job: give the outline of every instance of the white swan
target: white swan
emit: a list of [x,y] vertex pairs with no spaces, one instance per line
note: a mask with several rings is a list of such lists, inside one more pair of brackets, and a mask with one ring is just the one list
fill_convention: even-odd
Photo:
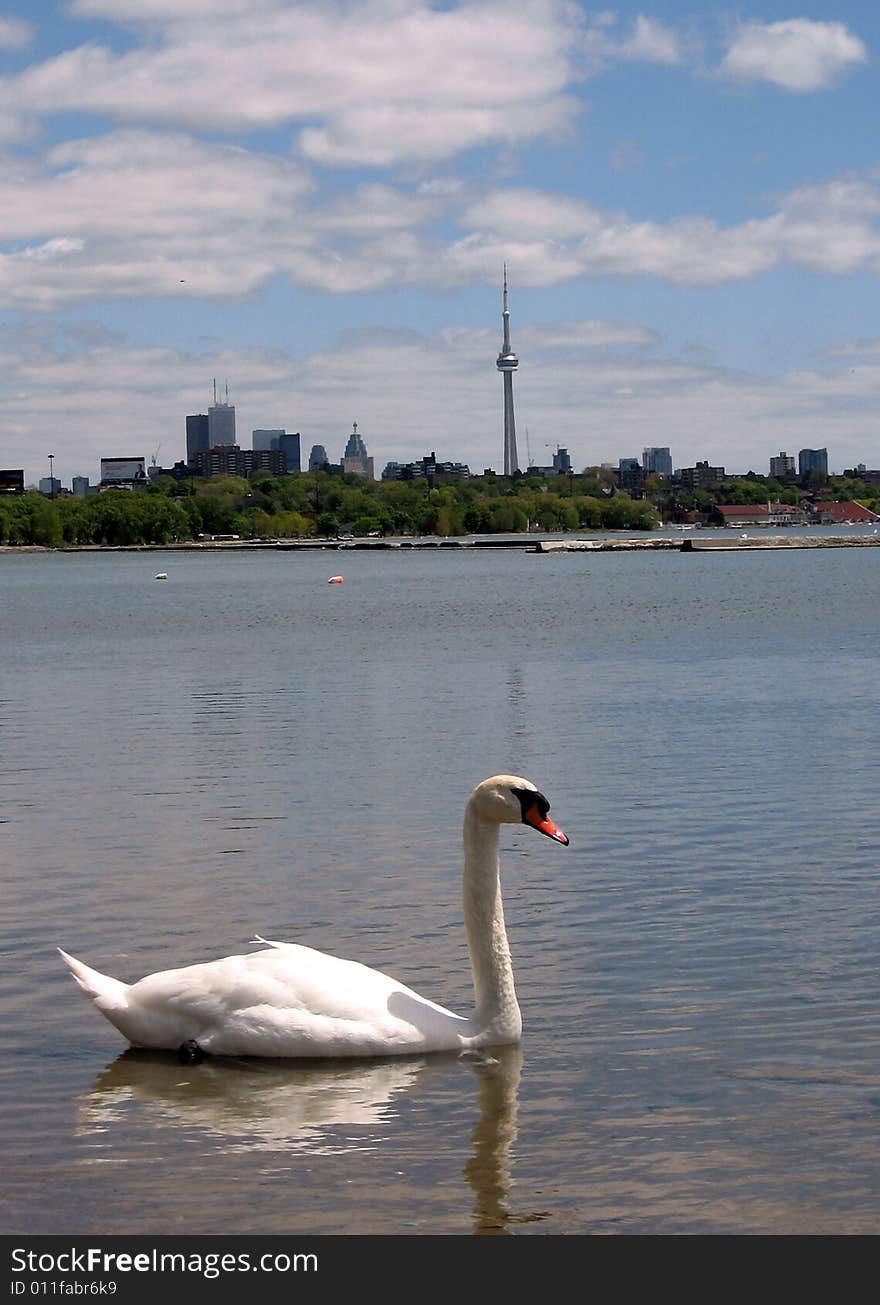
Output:
[[176,1051],[187,1062],[208,1054],[279,1057],[332,1057],[398,1055],[517,1043],[522,1029],[503,914],[499,876],[499,825],[523,822],[566,845],[568,837],[548,818],[549,801],[527,779],[499,774],[477,785],[467,803],[464,820],[463,906],[476,998],[475,1013],[466,1019],[425,998],[380,971],[302,946],[256,939],[268,944],[265,950],[152,974],[131,985],[97,972],[58,948],[77,983],[107,1019],[135,1046]]

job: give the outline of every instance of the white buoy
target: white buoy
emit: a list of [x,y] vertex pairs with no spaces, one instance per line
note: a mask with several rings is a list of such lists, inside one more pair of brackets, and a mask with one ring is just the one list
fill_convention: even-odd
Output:
[[156,580],[167,580],[168,576],[166,572],[158,572],[155,577]]
[[329,577],[328,582],[330,584],[343,584],[344,580],[343,576],[339,575]]

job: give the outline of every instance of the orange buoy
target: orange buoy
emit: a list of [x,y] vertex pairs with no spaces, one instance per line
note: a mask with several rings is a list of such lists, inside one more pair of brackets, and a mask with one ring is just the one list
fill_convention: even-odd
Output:
[[333,584],[343,584],[344,580],[343,576],[337,575],[329,578],[328,583]]

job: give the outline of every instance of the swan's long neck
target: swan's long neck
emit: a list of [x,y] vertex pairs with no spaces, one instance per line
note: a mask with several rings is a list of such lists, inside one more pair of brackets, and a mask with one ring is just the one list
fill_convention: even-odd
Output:
[[476,1008],[473,1022],[477,1035],[499,1043],[519,1041],[522,1028],[521,1016],[515,993],[512,966],[503,912],[499,873],[499,826],[479,818],[468,807],[464,823],[464,865],[463,888],[464,915],[475,990]]

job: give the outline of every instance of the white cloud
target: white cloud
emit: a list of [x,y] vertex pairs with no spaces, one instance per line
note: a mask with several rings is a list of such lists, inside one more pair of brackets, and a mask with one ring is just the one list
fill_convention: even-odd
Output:
[[637,324],[615,323],[602,320],[584,320],[527,326],[517,331],[518,346],[524,354],[530,357],[542,357],[549,353],[564,352],[574,352],[581,353],[585,350],[632,349],[657,345],[660,341],[657,333]]
[[21,19],[0,16],[0,50],[17,50],[25,48],[33,38],[33,29],[29,23]]
[[595,15],[584,34],[582,43],[588,66],[595,71],[615,61],[636,61],[674,65],[683,62],[684,56],[683,44],[678,34],[655,19],[638,14],[627,36],[617,32],[618,16],[606,10]]
[[681,62],[682,56],[680,41],[676,34],[657,21],[640,15],[636,19],[632,35],[620,45],[619,52],[622,58],[652,62],[675,64]]
[[152,298],[180,294],[183,280],[189,295],[231,297],[251,293],[287,259],[315,241],[308,223],[297,223],[297,213],[307,212],[312,183],[299,167],[287,161],[234,148],[203,143],[178,135],[131,130],[57,146],[42,167],[19,160],[0,169],[0,240],[8,245],[0,260],[0,293],[7,307],[52,309],[85,299],[138,294]]
[[515,8],[499,0],[471,0],[454,8],[436,8],[425,0],[369,0],[353,4],[265,5],[256,25],[249,6],[227,0],[217,21],[205,22],[203,3],[172,7],[161,0],[120,6],[81,0],[76,12],[118,18],[147,18],[158,24],[158,35],[122,54],[97,44],[82,45],[0,81],[0,112],[41,115],[71,112],[97,112],[119,122],[157,124],[200,130],[253,130],[290,125],[301,127],[301,147],[308,156],[325,164],[385,166],[402,161],[446,158],[461,150],[564,133],[574,121],[580,105],[568,92],[579,34],[579,11],[564,0],[522,0]]
[[633,168],[642,166],[645,160],[642,152],[633,141],[623,141],[613,149],[610,155],[611,166],[617,172],[623,172]]
[[246,14],[256,16],[283,8],[283,0],[73,0],[69,7],[71,13],[78,17],[104,19],[111,22],[125,22],[135,24],[151,24],[161,21],[167,22],[216,21]]
[[526,189],[495,190],[467,207],[462,220],[475,229],[446,253],[459,275],[477,275],[499,265],[504,249],[521,285],[546,285],[583,275],[650,276],[680,284],[706,285],[746,279],[783,264],[799,265],[834,275],[862,270],[880,274],[880,190],[876,184],[856,177],[793,192],[780,200],[776,213],[726,228],[700,215],[680,217],[666,222],[634,221],[625,214],[606,214],[587,203]]
[[327,126],[304,129],[297,138],[302,155],[315,163],[336,166],[365,166],[386,168],[409,159],[433,162],[475,147],[492,144],[513,144],[545,137],[560,138],[570,129],[581,107],[571,96],[555,95],[546,100],[522,104],[450,105],[441,102],[397,105],[388,103],[364,104],[332,113]]
[[816,22],[801,17],[768,24],[749,22],[738,27],[733,34],[720,71],[738,80],[765,80],[791,91],[802,92],[826,88],[847,68],[867,61],[867,51],[862,41],[839,22]]
[[599,214],[589,203],[528,188],[511,188],[491,191],[469,205],[462,215],[462,225],[472,228],[485,229],[502,234],[514,230],[520,240],[543,238],[559,240],[582,236],[597,231],[601,225]]
[[855,358],[880,356],[880,337],[871,339],[865,339],[849,342],[829,350],[829,357],[836,357]]
[[408,187],[367,184],[329,198],[320,196],[309,173],[291,160],[172,133],[130,129],[56,146],[42,162],[9,156],[0,170],[0,291],[7,306],[42,311],[92,299],[121,296],[231,298],[253,295],[274,275],[286,274],[294,285],[336,294],[420,284],[442,287],[497,280],[498,268],[507,260],[519,286],[549,286],[590,276],[651,277],[682,285],[708,285],[745,279],[786,263],[833,275],[880,271],[880,186],[856,175],[789,193],[770,213],[727,228],[701,215],[685,215],[665,222],[633,220],[628,214],[603,211],[583,200],[526,187],[498,187],[481,194],[457,181]]

